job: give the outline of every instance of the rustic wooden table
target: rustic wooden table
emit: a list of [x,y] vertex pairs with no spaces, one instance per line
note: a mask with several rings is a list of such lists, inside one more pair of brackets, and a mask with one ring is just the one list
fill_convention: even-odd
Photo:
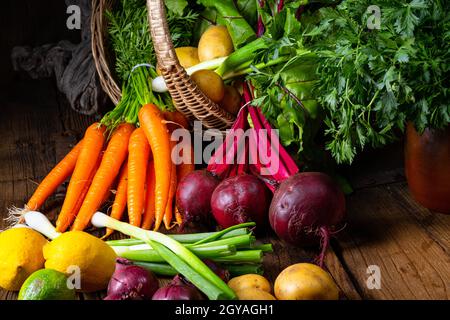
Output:
[[[344,298],[351,299],[450,299],[450,216],[433,213],[419,206],[410,198],[401,167],[401,150],[396,146],[388,150],[370,155],[346,171],[355,191],[348,199],[348,224],[332,242],[332,246],[326,258],[327,267],[341,288]],[[82,132],[95,118],[78,115],[71,111],[66,102],[59,94],[51,81],[38,81],[22,80],[8,92],[0,93],[1,108],[0,129],[0,218],[5,217],[9,206],[22,206],[35,188],[36,184],[69,150],[71,145],[80,139]],[[272,235],[267,235],[265,240],[272,242],[274,246],[274,253],[268,255],[265,261],[266,274],[272,281],[282,269],[293,263],[311,261],[316,252],[286,246]],[[48,202],[45,212],[51,217],[55,217],[64,195],[64,186]],[[367,268],[378,268],[381,278],[381,289],[374,288]],[[15,299],[17,294],[0,290],[0,299]],[[99,299],[101,294],[80,295],[80,299]],[[1,218],[0,227],[5,227]]]

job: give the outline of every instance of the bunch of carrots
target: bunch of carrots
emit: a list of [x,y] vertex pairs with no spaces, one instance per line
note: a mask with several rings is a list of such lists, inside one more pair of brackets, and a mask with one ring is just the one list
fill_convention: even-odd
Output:
[[[189,124],[182,114],[176,111],[161,111],[157,104],[161,104],[162,99],[157,99],[152,93],[149,82],[149,72],[141,69],[132,81],[135,91],[129,94],[136,94],[138,102],[124,94],[120,103],[98,123],[93,124],[87,128],[83,138],[50,172],[39,185],[26,205],[25,210],[39,210],[46,200],[67,178],[71,176],[65,199],[55,226],[60,233],[66,231],[69,227],[73,230],[83,230],[88,226],[93,214],[106,203],[115,185],[114,201],[109,211],[112,218],[121,220],[127,207],[129,224],[147,229],[159,230],[162,222],[167,230],[182,223],[182,216],[174,210],[174,200],[178,181],[195,169],[192,162],[175,165],[171,158],[172,150],[176,145],[170,139],[170,132],[179,127],[188,129]],[[106,237],[112,234],[113,230],[107,230]]]

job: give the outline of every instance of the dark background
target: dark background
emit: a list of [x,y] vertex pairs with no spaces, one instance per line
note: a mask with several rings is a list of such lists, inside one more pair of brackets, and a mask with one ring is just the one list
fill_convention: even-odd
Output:
[[67,6],[64,0],[2,0],[0,6],[0,93],[2,95],[14,89],[17,81],[28,81],[28,76],[14,71],[11,62],[11,51],[14,46],[29,46],[33,47],[42,45],[48,43],[55,43],[61,40],[66,39],[74,43],[78,43],[80,39],[80,30],[69,30],[66,26],[66,21],[69,16],[66,12]]

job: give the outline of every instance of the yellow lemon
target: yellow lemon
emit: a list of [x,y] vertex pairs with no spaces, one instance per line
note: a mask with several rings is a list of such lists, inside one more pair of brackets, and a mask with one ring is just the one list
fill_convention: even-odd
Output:
[[42,248],[48,242],[40,233],[28,228],[13,228],[0,233],[0,286],[7,290],[14,291],[18,291],[21,287],[24,281],[34,272],[44,267],[44,260]]
[[106,288],[115,268],[116,253],[105,242],[87,233],[80,231],[71,231],[63,234],[45,246],[43,251],[45,260],[45,267],[59,271],[67,274],[76,276],[76,270],[79,270],[81,285],[81,291],[88,292],[102,290]]

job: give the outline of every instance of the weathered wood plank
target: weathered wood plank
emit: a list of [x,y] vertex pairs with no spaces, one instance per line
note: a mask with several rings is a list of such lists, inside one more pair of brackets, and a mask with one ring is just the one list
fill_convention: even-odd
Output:
[[404,188],[396,188],[390,189],[396,198],[397,197],[399,202],[410,214],[416,218],[418,223],[424,228],[432,239],[439,244],[446,253],[450,256],[450,216],[439,213],[433,212],[423,207],[413,200],[408,190],[405,186]]
[[[374,299],[450,299],[450,258],[442,246],[435,241],[405,206],[405,201],[398,196],[407,186],[403,183],[383,187],[381,186],[359,191],[350,198],[349,207],[348,228],[339,235],[339,243],[344,261],[350,271],[351,275],[357,282],[365,298]],[[368,278],[367,268],[372,265],[379,266],[381,273],[381,290],[371,290],[365,285]],[[450,222],[450,216],[429,221],[435,226],[427,226],[431,230],[439,230],[438,224],[444,219],[446,224]]]

